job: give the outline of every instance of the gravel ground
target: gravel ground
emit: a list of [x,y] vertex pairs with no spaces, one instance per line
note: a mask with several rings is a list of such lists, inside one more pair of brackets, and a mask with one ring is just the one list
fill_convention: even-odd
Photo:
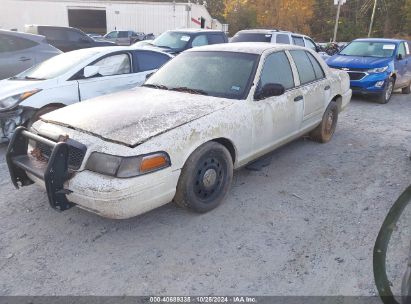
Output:
[[[380,105],[361,99],[354,99],[348,110],[341,115],[335,137],[329,144],[321,145],[305,139],[298,140],[274,152],[271,164],[258,172],[242,169],[235,173],[234,184],[227,200],[223,205],[208,214],[198,215],[178,208],[171,204],[129,220],[108,220],[76,208],[60,213],[53,211],[48,205],[45,192],[35,186],[26,187],[18,191],[11,186],[4,158],[6,146],[0,146],[0,295],[222,295],[372,295],[376,293],[372,271],[372,250],[379,228],[393,202],[411,182],[411,163],[408,157],[411,150],[411,97],[406,95],[396,94],[388,105]],[[389,271],[397,291],[405,266],[411,234],[411,214],[409,206],[395,234],[391,245]]]

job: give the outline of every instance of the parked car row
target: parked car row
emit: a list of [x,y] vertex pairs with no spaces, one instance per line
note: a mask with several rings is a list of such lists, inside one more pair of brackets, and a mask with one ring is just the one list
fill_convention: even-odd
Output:
[[[62,108],[39,117],[29,130],[24,127],[17,128],[9,145],[6,158],[13,183],[17,187],[37,183],[46,188],[50,204],[54,209],[65,210],[75,205],[106,217],[115,218],[129,218],[173,201],[179,205],[197,212],[207,212],[218,206],[224,199],[231,184],[234,170],[304,134],[309,134],[314,140],[324,143],[330,141],[335,131],[339,113],[347,107],[351,97],[348,74],[340,70],[330,69],[315,51],[294,45],[259,43],[232,43],[209,45],[187,50],[166,63],[140,87],[94,98]],[[86,56],[88,63],[78,63],[74,69],[59,68],[58,78],[54,83],[66,83],[60,92],[72,90],[81,96],[91,91],[87,86],[94,86],[91,76],[106,73],[105,64],[95,66],[94,62],[106,61],[104,56],[90,58],[93,49],[79,51],[75,57]],[[113,56],[118,75],[133,68],[133,57],[122,54],[128,49],[123,49]],[[49,78],[41,72],[41,64],[16,78]],[[46,82],[33,82],[27,94],[35,96]],[[19,107],[19,99],[26,96],[20,92],[7,104]],[[21,79],[11,79],[8,83],[26,81]],[[186,42],[193,44],[195,37],[189,37]],[[98,89],[103,90],[105,85],[98,84]],[[59,56],[70,56],[73,52]]]

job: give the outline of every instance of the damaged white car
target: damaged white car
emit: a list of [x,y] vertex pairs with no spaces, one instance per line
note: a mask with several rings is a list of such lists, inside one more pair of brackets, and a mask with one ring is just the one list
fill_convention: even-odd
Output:
[[17,129],[8,148],[7,161],[12,181],[16,187],[29,185],[34,182],[45,186],[50,204],[54,209],[65,210],[75,205],[109,218],[129,218],[163,205],[173,200],[179,205],[198,212],[206,212],[218,206],[227,194],[233,177],[233,170],[249,163],[278,147],[309,132],[313,139],[320,142],[329,142],[336,128],[338,114],[349,104],[352,92],[349,87],[349,78],[346,72],[330,69],[315,52],[298,46],[249,43],[206,46],[187,51],[167,63],[141,87],[107,96],[100,97],[46,114],[28,132],[23,126]]
[[168,54],[156,51],[139,49],[133,49],[129,47],[101,47],[95,48],[83,49],[61,54],[39,64],[11,78],[0,81],[0,142],[6,142],[10,139],[15,128],[20,125],[30,126],[42,115],[65,106],[94,97],[127,89],[144,83],[147,74],[152,73],[173,57]]

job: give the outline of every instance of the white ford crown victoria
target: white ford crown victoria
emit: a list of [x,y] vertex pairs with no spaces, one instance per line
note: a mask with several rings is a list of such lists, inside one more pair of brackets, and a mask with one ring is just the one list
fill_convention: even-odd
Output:
[[348,105],[352,94],[347,73],[330,69],[315,52],[298,46],[251,43],[240,43],[201,47],[187,51],[167,63],[141,87],[93,99],[46,114],[28,131],[22,127],[17,129],[8,148],[7,160],[12,181],[16,187],[28,185],[35,182],[46,187],[50,206],[63,211],[75,205],[109,218],[130,218],[172,201],[198,212],[206,212],[218,206],[227,194],[233,177],[233,170],[249,163],[278,147],[307,133],[317,142],[329,142],[336,128],[338,114]]

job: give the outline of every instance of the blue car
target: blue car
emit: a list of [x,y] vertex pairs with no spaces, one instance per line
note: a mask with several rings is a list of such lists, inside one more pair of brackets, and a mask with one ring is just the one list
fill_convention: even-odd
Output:
[[350,83],[353,93],[369,95],[374,95],[378,102],[385,104],[389,101],[394,90],[398,89],[402,89],[402,93],[409,94],[411,90],[411,56],[410,54],[411,42],[403,40],[393,39],[385,39],[369,38],[367,39],[357,39],[353,41],[337,54],[327,59],[326,62],[330,67],[343,70],[348,72],[350,77]]

